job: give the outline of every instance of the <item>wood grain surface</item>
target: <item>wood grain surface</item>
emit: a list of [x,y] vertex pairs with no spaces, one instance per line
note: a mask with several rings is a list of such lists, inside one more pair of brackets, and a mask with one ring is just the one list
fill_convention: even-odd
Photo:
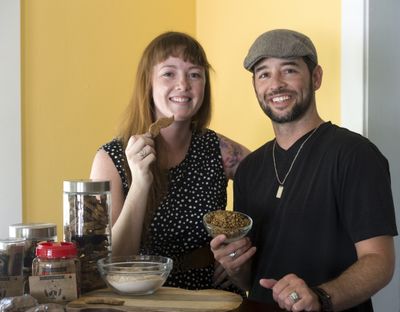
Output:
[[[162,287],[155,293],[151,295],[137,296],[125,296],[117,294],[108,289],[97,290],[86,294],[78,299],[67,304],[66,308],[67,312],[91,312],[95,311],[104,312],[136,311],[147,312],[179,312],[181,311],[194,312],[206,311],[211,312],[225,312],[234,310],[242,303],[242,297],[237,294],[225,291],[212,289],[206,290],[187,290],[178,288],[166,287]],[[85,298],[95,298],[93,297],[103,298],[107,298],[124,301],[123,305],[89,304],[85,303]]]

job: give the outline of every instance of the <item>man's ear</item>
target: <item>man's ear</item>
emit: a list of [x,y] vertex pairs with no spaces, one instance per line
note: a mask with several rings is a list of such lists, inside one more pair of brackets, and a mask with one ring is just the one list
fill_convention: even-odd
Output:
[[255,81],[255,74],[253,71],[252,79],[252,83],[254,92],[257,98],[258,98],[256,86]]
[[319,65],[317,65],[314,69],[312,75],[314,91],[318,90],[320,87],[322,83],[323,71],[321,66]]

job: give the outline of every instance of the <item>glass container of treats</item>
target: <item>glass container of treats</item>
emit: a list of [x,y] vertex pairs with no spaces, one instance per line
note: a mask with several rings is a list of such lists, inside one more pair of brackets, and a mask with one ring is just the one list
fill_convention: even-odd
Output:
[[56,224],[52,223],[19,223],[15,224],[9,225],[9,237],[16,238],[20,238],[25,239],[24,264],[23,270],[24,274],[25,293],[29,293],[29,287],[28,278],[32,273],[32,260],[36,257],[35,253],[38,243],[44,241],[49,242],[53,242],[57,241],[57,228]]
[[74,243],[70,242],[40,242],[36,248],[36,256],[33,260],[32,265],[32,277],[30,277],[31,287],[31,295],[38,298],[39,302],[59,302],[70,301],[67,299],[74,299],[78,297],[80,292],[80,266],[77,249]]
[[0,298],[14,296],[18,296],[22,295],[24,291],[23,270],[24,253],[25,243],[25,239],[9,238],[0,239]]
[[9,225],[9,237],[16,238],[25,238],[24,272],[26,269],[30,274],[32,267],[32,261],[35,257],[35,253],[36,247],[39,242],[46,241],[52,242],[57,241],[57,228],[56,224],[52,223],[20,223],[16,224]]
[[81,265],[81,292],[83,293],[97,289],[102,288],[106,286],[99,273],[97,267],[97,261],[102,258],[106,257],[111,251],[111,225],[110,221],[111,205],[110,181],[81,180],[71,180],[69,181],[64,181],[63,206],[64,210],[64,240],[75,243],[78,250],[78,255]]

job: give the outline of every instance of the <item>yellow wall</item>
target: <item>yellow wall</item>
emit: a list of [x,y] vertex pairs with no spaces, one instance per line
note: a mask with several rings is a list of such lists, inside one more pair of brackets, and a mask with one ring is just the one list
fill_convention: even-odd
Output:
[[195,0],[190,0],[57,0],[21,0],[22,40],[22,90],[23,182],[23,222],[55,222],[58,226],[58,239],[62,240],[62,182],[67,179],[88,178],[92,160],[97,148],[112,138],[119,118],[130,97],[137,63],[141,53],[149,41],[161,32],[168,30],[180,30],[195,35]]
[[[339,124],[340,114],[340,35],[341,30],[340,1],[299,0],[283,0],[279,1],[265,0],[250,0],[245,2],[241,0],[197,0],[197,37],[202,43],[215,70],[213,85],[214,105],[214,111],[212,127],[219,132],[247,145],[252,151],[274,137],[270,121],[259,107],[251,84],[251,74],[242,68],[243,60],[251,44],[262,33],[273,28],[289,28],[303,32],[309,36],[316,46],[319,56],[319,61],[323,68],[324,74],[322,88],[316,93],[319,112],[323,119]],[[232,205],[232,193],[230,188],[228,207]]]
[[298,0],[271,1],[267,0],[145,0],[21,0],[22,38],[23,207],[23,222],[56,222],[59,228],[58,235],[62,238],[62,180],[88,177],[92,159],[97,148],[112,137],[121,113],[129,99],[138,58],[146,44],[158,33],[168,30],[184,31],[196,36],[203,45],[214,68],[213,81],[214,113],[212,123],[212,128],[254,149],[273,137],[269,120],[258,107],[251,84],[251,75],[242,68],[242,61],[250,45],[257,36],[266,30],[278,27],[295,29],[305,32],[312,38],[319,52],[319,58],[325,72],[323,85],[317,96],[319,111],[324,119],[339,123],[340,77],[340,1]]

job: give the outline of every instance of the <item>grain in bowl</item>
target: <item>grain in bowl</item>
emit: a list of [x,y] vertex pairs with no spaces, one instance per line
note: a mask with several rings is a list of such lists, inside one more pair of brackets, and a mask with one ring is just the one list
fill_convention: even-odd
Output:
[[214,237],[221,234],[226,234],[224,235],[228,238],[224,241],[227,243],[240,239],[247,235],[252,226],[253,221],[249,216],[243,213],[235,211],[221,210],[217,210],[206,213],[203,217],[203,222],[206,229],[210,236]]

